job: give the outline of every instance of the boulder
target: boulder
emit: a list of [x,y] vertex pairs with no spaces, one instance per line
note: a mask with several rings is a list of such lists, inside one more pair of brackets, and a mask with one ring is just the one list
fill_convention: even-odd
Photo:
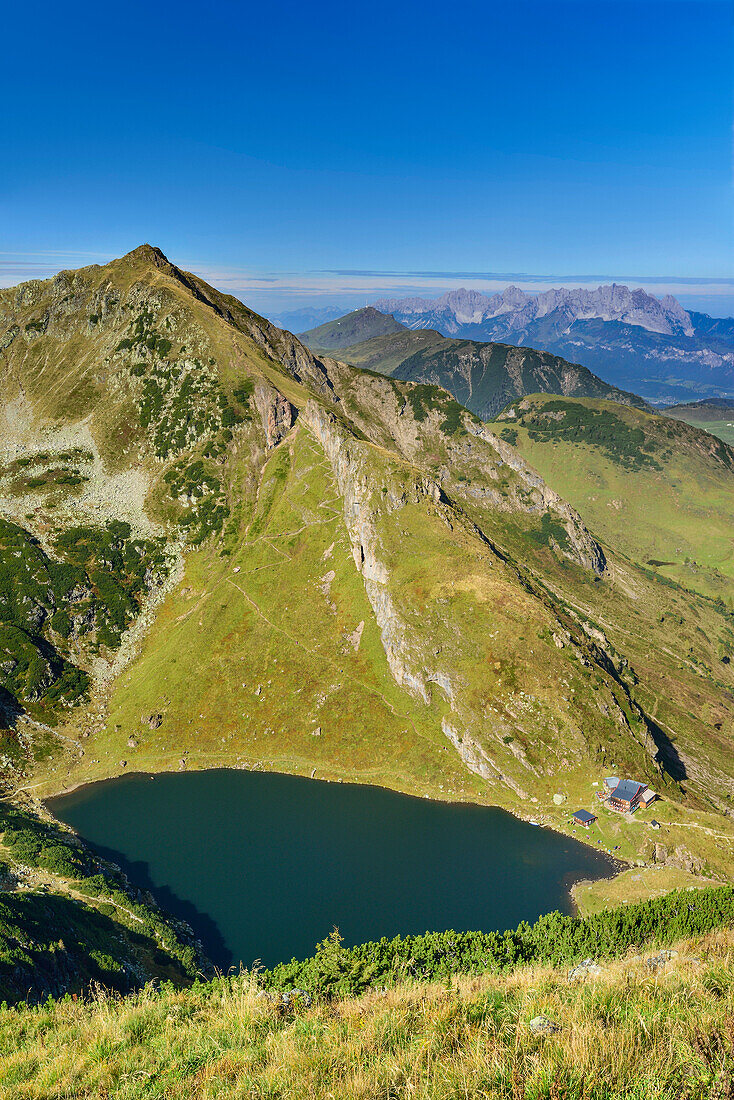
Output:
[[557,1033],[559,1029],[558,1025],[545,1015],[540,1015],[529,1021],[528,1027],[533,1034],[546,1035]]
[[663,950],[660,953],[645,960],[645,966],[650,970],[654,972],[664,968],[670,960],[678,957],[678,952],[673,950]]
[[280,992],[262,991],[258,992],[257,997],[258,1000],[264,1000],[282,1010],[291,1009],[297,1005],[308,1008],[312,1005],[312,997],[307,991],[297,988]]
[[701,858],[691,852],[683,846],[680,846],[675,849],[673,856],[668,858],[668,863],[681,869],[693,874],[699,874],[703,872],[705,864]]
[[570,969],[568,973],[568,980],[573,981],[591,979],[600,976],[603,972],[603,968],[591,958],[587,958],[580,963]]

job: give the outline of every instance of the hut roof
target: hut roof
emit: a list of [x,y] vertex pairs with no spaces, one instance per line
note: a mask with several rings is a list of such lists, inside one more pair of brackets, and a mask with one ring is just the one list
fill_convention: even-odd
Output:
[[588,811],[582,809],[574,812],[573,818],[578,821],[585,824],[590,823],[596,820],[596,816]]
[[631,802],[638,797],[643,788],[642,784],[631,780],[622,780],[616,787],[612,793],[612,797],[619,800]]

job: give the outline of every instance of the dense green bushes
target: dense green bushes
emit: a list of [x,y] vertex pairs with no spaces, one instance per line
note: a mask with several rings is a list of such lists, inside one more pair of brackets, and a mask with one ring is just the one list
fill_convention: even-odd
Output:
[[160,947],[156,933],[144,925],[138,931],[125,927],[111,915],[116,909],[105,912],[64,895],[40,892],[0,894],[0,1000],[10,1004],[20,1001],[38,1003],[50,996],[62,996],[68,992],[83,992],[92,981],[122,993],[139,988],[152,977],[175,978],[178,984],[184,984],[194,976],[195,966],[187,968],[172,954]]
[[[191,931],[150,904],[147,896],[131,886],[118,868],[97,857],[71,834],[52,821],[42,821],[33,813],[0,801],[0,830],[2,841],[15,866],[28,866],[73,880],[77,892],[91,899],[103,898],[100,908],[48,895],[5,895],[0,903],[0,998],[15,999],[29,988],[58,994],[94,979],[116,989],[134,988],[140,984],[141,958],[149,959],[154,954],[169,975],[176,973],[180,981],[193,979],[205,963]],[[74,967],[68,972],[59,966],[70,950],[75,958]],[[95,964],[95,949],[99,949],[108,961],[103,968]],[[38,968],[51,984],[40,983],[33,975]],[[59,955],[57,942],[62,936],[66,955]],[[126,975],[121,985],[118,979],[120,974]],[[17,972],[23,976],[18,987]]]
[[[220,532],[230,512],[221,482],[207,463],[200,458],[188,464],[182,459],[168,470],[163,478],[168,482],[171,497],[185,502],[186,511],[180,517],[179,524],[187,529],[188,539],[192,545],[200,545],[212,532]],[[220,450],[213,442],[204,452],[205,457],[211,458]]]
[[145,593],[168,572],[163,539],[150,540],[136,539],[127,523],[113,522],[104,527],[73,527],[58,536],[53,546],[59,558],[52,558],[26,530],[0,518],[0,686],[20,708],[33,708],[48,722],[59,705],[75,703],[88,691],[88,675],[70,660],[64,643],[74,634],[79,638],[88,637],[91,652],[98,652],[100,645],[112,649],[118,647],[124,632],[139,610]]
[[431,411],[442,413],[444,418],[439,425],[440,430],[446,435],[454,435],[463,430],[463,417],[468,412],[444,390],[439,386],[424,384],[410,386],[407,392],[397,388],[398,397],[406,396],[416,421],[423,422]]
[[315,956],[302,961],[293,960],[260,973],[259,980],[266,989],[300,988],[325,996],[353,996],[371,987],[389,986],[405,980],[444,981],[454,974],[473,974],[508,971],[521,964],[542,963],[557,966],[576,963],[587,957],[600,958],[618,956],[645,944],[665,944],[687,936],[699,935],[734,921],[734,888],[727,886],[697,891],[676,891],[663,897],[581,918],[554,913],[542,916],[533,925],[523,922],[515,930],[497,933],[447,931],[375,941],[345,949],[336,933],[318,945]]
[[556,545],[562,550],[569,548],[568,534],[562,524],[552,518],[549,512],[544,512],[541,518],[539,528],[529,528],[526,533],[527,538],[544,546]]
[[156,457],[165,459],[182,452],[206,437],[231,428],[249,417],[249,400],[254,388],[250,380],[243,383],[233,394],[242,411],[232,406],[222,392],[218,377],[198,358],[179,360],[167,358],[172,348],[171,341],[155,330],[156,319],[150,310],[144,307],[132,324],[128,335],[118,343],[116,351],[132,351],[146,360],[133,363],[129,369],[132,377],[143,379],[139,403],[140,426],[149,430]]
[[581,403],[568,402],[560,399],[545,402],[528,410],[518,409],[521,425],[527,429],[531,440],[552,443],[563,441],[593,444],[601,449],[609,459],[630,470],[645,468],[662,469],[651,453],[659,450],[659,443],[645,432],[641,427],[632,427],[621,417],[609,410],[595,410]]
[[73,601],[63,609],[73,617],[75,602],[81,604],[86,615],[85,627],[93,620],[97,644],[113,648],[119,646],[123,633],[139,610],[144,596],[152,583],[160,580],[168,573],[163,539],[147,540],[134,538],[129,524],[114,520],[105,527],[71,527],[56,538],[55,547],[67,560],[68,598],[72,580],[83,595],[81,601]]

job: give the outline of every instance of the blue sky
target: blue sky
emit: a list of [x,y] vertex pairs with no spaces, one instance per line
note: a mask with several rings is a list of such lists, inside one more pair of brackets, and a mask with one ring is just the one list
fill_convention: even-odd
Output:
[[123,253],[147,239],[175,260],[271,313],[310,301],[367,299],[386,289],[438,293],[450,286],[644,280],[654,292],[671,291],[714,312],[734,312],[734,235],[732,227],[732,6],[728,0],[520,0],[495,2],[295,3],[128,3],[122,5],[31,3],[5,10],[2,75],[4,154],[0,183],[0,279],[7,283]]

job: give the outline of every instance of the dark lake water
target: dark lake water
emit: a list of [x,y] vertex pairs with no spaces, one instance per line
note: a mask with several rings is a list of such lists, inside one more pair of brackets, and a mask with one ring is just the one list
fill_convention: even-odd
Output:
[[151,776],[135,774],[89,786],[50,801],[49,808],[107,857],[121,865],[133,882],[152,891],[161,905],[191,923],[213,961],[221,967],[260,960],[266,965],[308,955],[336,924],[348,945],[386,936],[440,930],[504,930],[554,909],[571,912],[570,885],[581,878],[599,878],[614,872],[610,858],[549,830],[529,825],[500,810],[474,805],[442,803],[401,795],[376,787],[321,782],[287,775],[216,770]]

